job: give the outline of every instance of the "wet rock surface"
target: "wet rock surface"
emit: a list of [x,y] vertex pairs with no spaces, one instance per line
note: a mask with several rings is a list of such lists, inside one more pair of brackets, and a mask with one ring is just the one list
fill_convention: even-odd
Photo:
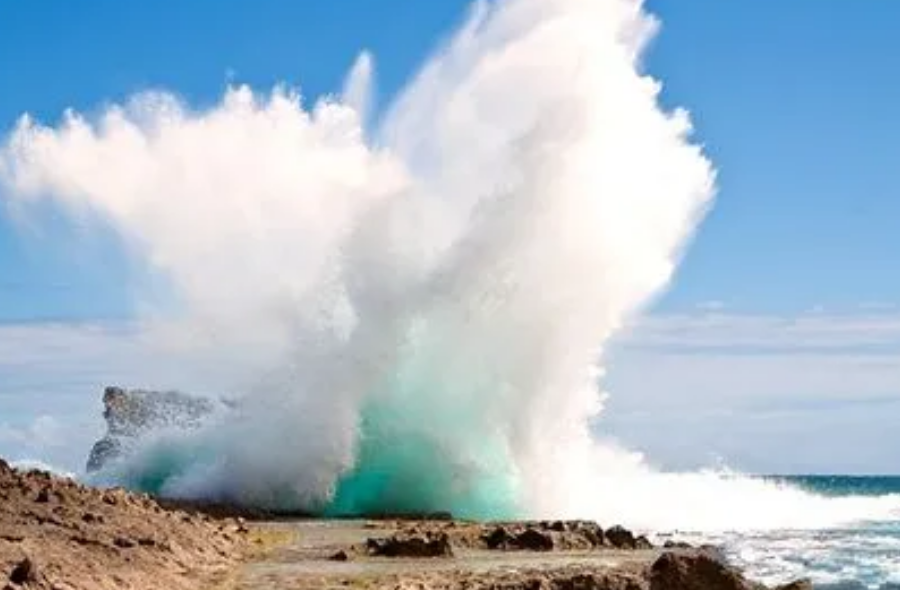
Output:
[[71,480],[55,477],[46,472],[14,470],[0,459],[0,588],[108,589],[117,588],[163,589],[198,589],[236,565],[247,543],[246,534],[237,520],[217,520],[176,510],[166,510],[148,496],[129,493],[121,489],[101,490],[84,487]]

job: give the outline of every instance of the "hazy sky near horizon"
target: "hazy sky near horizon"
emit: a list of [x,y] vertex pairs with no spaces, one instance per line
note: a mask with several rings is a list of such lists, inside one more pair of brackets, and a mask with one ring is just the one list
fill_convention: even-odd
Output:
[[[900,472],[900,430],[900,274],[894,271],[900,246],[897,168],[900,130],[900,3],[871,0],[762,0],[650,0],[647,5],[663,24],[647,58],[646,69],[664,83],[663,102],[690,110],[698,136],[719,171],[719,199],[688,252],[673,286],[635,327],[620,338],[610,356],[607,411],[596,429],[669,469],[720,465],[760,472]],[[217,102],[228,83],[244,83],[264,91],[279,83],[297,86],[310,98],[339,90],[347,70],[362,48],[375,55],[378,104],[384,105],[436,45],[463,19],[467,0],[303,2],[290,0],[165,2],[105,0],[31,2],[0,0],[0,134],[5,136],[25,112],[46,123],[57,122],[67,107],[90,113],[145,89],[167,89],[197,108]],[[39,225],[16,218],[0,191],[0,455],[45,459],[73,469],[99,428],[99,395],[102,384],[142,376],[150,383],[156,376],[132,343],[134,315],[127,264],[111,235],[85,235],[53,209],[42,211]]]

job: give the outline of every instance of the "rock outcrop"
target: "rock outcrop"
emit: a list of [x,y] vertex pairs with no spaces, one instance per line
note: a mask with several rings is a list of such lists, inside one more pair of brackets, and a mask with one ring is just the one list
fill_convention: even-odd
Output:
[[755,590],[763,587],[748,582],[738,571],[728,567],[715,556],[703,551],[694,552],[665,552],[652,565],[649,576],[650,590]]
[[247,529],[236,519],[216,519],[175,510],[166,510],[146,495],[132,494],[120,489],[101,490],[84,487],[71,480],[55,477],[46,472],[14,470],[0,459],[0,588],[57,589],[111,589],[124,588],[189,590],[203,587],[230,569],[248,548]]
[[[648,576],[649,590],[768,590],[765,585],[746,579],[740,571],[726,564],[716,551],[710,551],[706,547],[694,550],[674,552],[670,551],[663,553],[652,565]],[[812,590],[812,584],[807,580],[798,580],[771,590]]]
[[94,444],[89,455],[86,467],[88,472],[98,471],[110,462],[126,453],[140,437],[155,429],[174,428],[186,429],[198,427],[206,418],[219,408],[228,405],[207,399],[173,391],[164,392],[138,389],[129,390],[118,387],[106,387],[103,396],[104,412],[107,428],[105,436]]
[[368,539],[367,544],[368,553],[373,556],[422,558],[441,557],[452,557],[453,553],[447,533],[429,531],[424,533],[414,533],[396,534],[384,539],[374,538]]
[[567,521],[529,521],[499,522],[491,524],[456,521],[437,522],[433,521],[398,520],[394,521],[372,521],[372,528],[390,526],[405,534],[415,534],[440,531],[448,535],[454,547],[506,551],[548,551],[589,550],[603,548],[630,550],[652,549],[653,545],[644,536],[638,536],[619,526],[612,527],[606,531],[595,522],[579,520]]
[[[340,560],[349,559],[350,553],[359,556],[419,558],[424,557],[457,557],[458,562],[451,570],[421,567],[414,576],[387,578],[373,584],[372,588],[415,588],[457,590],[501,589],[508,590],[769,590],[763,585],[749,580],[738,570],[728,565],[718,550],[705,546],[696,548],[683,543],[670,543],[667,549],[655,547],[645,538],[617,525],[605,530],[591,521],[509,522],[490,524],[467,522],[384,521],[368,523],[367,531],[384,527],[391,535],[384,538],[369,538],[365,548],[357,547],[339,551]],[[813,590],[807,581],[797,581],[771,590]],[[485,552],[514,552],[506,555],[471,557]],[[617,565],[612,566],[603,555],[614,555]],[[590,565],[591,556],[596,556],[596,564]],[[493,569],[484,564],[497,564]]]

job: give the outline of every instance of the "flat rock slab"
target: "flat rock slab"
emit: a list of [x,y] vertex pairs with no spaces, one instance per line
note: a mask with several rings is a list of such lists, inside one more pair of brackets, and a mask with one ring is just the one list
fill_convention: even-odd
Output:
[[[454,544],[452,557],[442,558],[426,557],[420,558],[372,556],[366,549],[368,539],[410,534],[410,528],[427,531],[436,526],[443,530],[446,524],[369,523],[362,521],[305,521],[294,523],[270,523],[262,526],[293,531],[295,540],[271,553],[264,560],[246,565],[240,577],[239,588],[260,590],[330,588],[510,588],[555,588],[553,580],[573,579],[572,589],[637,588],[644,572],[660,553],[658,549],[626,550],[607,548],[598,550],[500,551],[481,548],[477,542]],[[605,575],[613,585],[596,585]],[[456,536],[456,540],[467,538],[467,531]],[[620,585],[633,578],[634,585]],[[480,525],[458,525],[454,529]],[[333,557],[343,551],[341,560]]]
[[[247,590],[308,590],[324,588],[345,588],[420,590],[767,590],[764,586],[745,579],[740,572],[724,564],[716,551],[703,548],[655,548],[616,528],[612,535],[629,540],[616,543],[630,548],[621,548],[608,543],[582,543],[585,524],[504,523],[484,524],[449,521],[380,521],[376,522],[311,520],[292,523],[270,523],[259,525],[265,529],[288,532],[293,541],[276,549],[263,559],[246,565],[237,579],[236,588]],[[425,542],[450,542],[448,551],[425,552],[413,557],[399,553],[388,556],[374,549],[391,540],[403,543],[413,538]],[[525,533],[536,540],[529,549],[520,543],[498,544],[488,540],[499,525],[504,529],[507,541]],[[808,583],[800,582],[773,590],[812,590]],[[547,533],[553,547],[537,539],[536,532]],[[574,531],[574,538],[565,536]]]

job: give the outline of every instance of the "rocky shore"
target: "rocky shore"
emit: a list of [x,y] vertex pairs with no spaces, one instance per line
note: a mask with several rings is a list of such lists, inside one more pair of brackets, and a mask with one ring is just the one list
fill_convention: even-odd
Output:
[[[765,586],[746,579],[739,571],[727,565],[714,547],[693,547],[671,544],[666,547],[655,547],[646,539],[620,527],[602,528],[594,522],[582,521],[475,523],[450,520],[432,521],[381,520],[377,521],[301,521],[290,525],[268,524],[275,527],[289,526],[295,533],[294,541],[244,569],[237,587],[257,590],[333,588],[352,588],[408,590],[766,590]],[[776,590],[810,590],[809,582],[799,581]]]
[[188,590],[207,587],[228,575],[247,552],[249,530],[239,519],[214,519],[206,515],[161,507],[153,498],[118,490],[96,490],[40,471],[18,472],[0,459],[0,589],[133,589]]
[[[119,489],[97,490],[39,471],[19,472],[0,460],[0,589],[159,589],[192,590],[205,588],[261,590],[337,588],[451,590],[765,590],[725,563],[714,548],[673,545],[655,547],[645,538],[620,527],[604,528],[590,521],[559,521],[478,523],[458,521],[445,514],[432,519],[325,520],[319,519],[245,522],[226,507],[165,502]],[[777,590],[810,590],[810,584],[798,581]]]

